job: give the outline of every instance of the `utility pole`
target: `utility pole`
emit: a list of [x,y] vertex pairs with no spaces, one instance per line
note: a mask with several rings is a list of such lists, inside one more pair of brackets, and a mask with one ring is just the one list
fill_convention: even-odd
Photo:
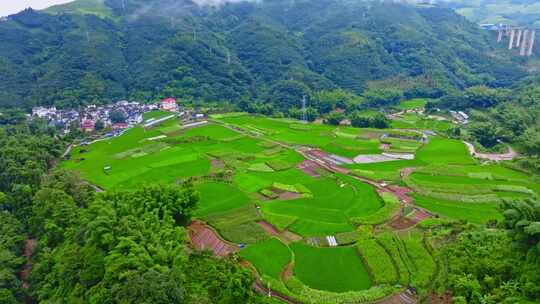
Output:
[[302,101],[302,121],[305,123],[307,123],[307,116],[306,101],[306,97],[304,94]]

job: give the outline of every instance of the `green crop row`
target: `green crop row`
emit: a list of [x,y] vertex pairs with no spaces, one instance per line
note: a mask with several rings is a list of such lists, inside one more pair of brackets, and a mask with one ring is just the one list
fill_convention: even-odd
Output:
[[363,224],[373,225],[382,223],[389,219],[398,212],[400,208],[400,204],[399,199],[392,194],[385,191],[381,196],[384,202],[384,206],[372,214],[364,217],[360,217],[352,218],[351,220],[353,223],[362,225]]
[[493,203],[497,203],[503,200],[495,194],[471,195],[458,194],[439,192],[430,191],[422,189],[417,189],[413,188],[415,192],[424,196],[447,201],[452,201],[466,203],[486,203],[490,202]]
[[277,198],[278,196],[277,194],[268,189],[263,189],[259,190],[259,193],[264,196],[268,198],[273,199]]
[[265,230],[256,223],[260,218],[256,211],[255,206],[249,205],[244,207],[224,212],[214,213],[206,217],[207,222],[212,226],[227,240],[237,243],[243,243],[254,244],[268,239],[268,235]]
[[360,238],[357,244],[357,248],[369,267],[369,268],[374,279],[377,284],[390,284],[398,281],[398,275],[392,259],[381,245],[373,238]]
[[[397,291],[397,289],[389,285],[382,285],[374,286],[368,289],[360,291],[352,291],[339,293],[319,290],[308,287],[295,277],[291,277],[286,283],[286,286],[277,280],[271,279],[269,281],[273,289],[286,295],[302,303],[319,304],[356,304],[371,303],[383,298]],[[265,276],[265,282],[267,279]]]
[[389,252],[393,259],[397,268],[398,273],[399,277],[399,282],[403,285],[408,285],[410,281],[410,271],[407,266],[404,260],[407,258],[405,250],[402,244],[397,236],[390,232],[385,232],[378,235],[377,239],[382,246]]
[[263,218],[267,221],[271,223],[277,228],[280,230],[285,230],[297,220],[297,217],[289,216],[288,215],[276,214],[266,211],[263,210]]
[[426,248],[423,241],[422,235],[417,233],[409,233],[408,235],[401,237],[408,257],[408,263],[409,269],[413,269],[411,277],[411,285],[418,288],[425,288],[429,285],[436,270],[436,264],[431,255]]
[[266,164],[264,163],[257,163],[253,164],[249,167],[248,168],[249,171],[262,172],[273,172],[274,170]]
[[297,188],[293,185],[290,185],[277,182],[274,182],[272,185],[274,188],[285,191],[289,192],[293,192],[295,193],[297,192]]
[[360,236],[360,232],[358,231],[352,231],[350,232],[345,232],[336,234],[335,237],[339,245],[344,245],[356,243]]
[[526,187],[518,185],[497,185],[494,190],[508,192],[512,192],[528,194],[534,194],[534,192]]
[[424,189],[436,192],[455,193],[465,193],[473,195],[489,194],[495,189],[494,185],[484,184],[452,184],[435,182],[421,181],[415,179],[414,175],[404,180],[407,185],[408,186],[415,189]]
[[271,160],[266,162],[266,164],[274,170],[277,171],[283,171],[288,169],[292,167],[293,165],[287,162],[277,159],[275,160]]

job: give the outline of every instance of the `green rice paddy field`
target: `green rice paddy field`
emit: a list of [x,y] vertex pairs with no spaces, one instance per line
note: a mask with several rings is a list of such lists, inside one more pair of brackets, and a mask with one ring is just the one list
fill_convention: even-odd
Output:
[[[524,198],[540,194],[540,184],[525,174],[497,164],[481,164],[470,156],[464,144],[460,141],[431,136],[427,144],[408,138],[386,140],[391,148],[415,154],[415,159],[379,163],[343,165],[352,172],[348,175],[321,171],[320,177],[313,177],[296,167],[305,160],[297,148],[307,146],[340,156],[352,158],[360,154],[381,154],[381,135],[387,132],[411,136],[410,131],[361,129],[313,124],[303,124],[293,120],[250,116],[241,114],[216,115],[208,125],[185,130],[175,118],[151,129],[134,127],[121,136],[75,148],[62,166],[79,172],[84,179],[106,190],[133,189],[145,183],[179,183],[190,178],[200,193],[200,201],[194,216],[214,227],[225,240],[247,245],[239,254],[240,258],[249,261],[262,277],[281,282],[285,266],[292,262],[294,281],[305,287],[288,288],[285,280],[281,291],[295,295],[300,290],[317,290],[327,296],[343,293],[348,296],[368,290],[380,295],[381,290],[393,290],[394,284],[410,284],[420,288],[429,282],[436,265],[420,228],[405,233],[394,233],[386,223],[400,208],[397,200],[383,200],[374,187],[355,178],[356,176],[408,187],[414,190],[414,203],[440,217],[451,220],[462,220],[481,225],[492,219],[501,219],[497,205],[504,199]],[[345,239],[348,246],[330,247],[324,241],[326,236],[337,236],[340,241]],[[258,224],[264,220],[281,231],[278,236],[271,236]],[[145,120],[167,116],[165,112],[153,112],[145,114]],[[402,106],[408,108],[421,106],[423,102],[415,101]],[[377,224],[376,230],[366,223]],[[311,239],[324,240],[313,244]],[[405,118],[401,123],[409,123]]]

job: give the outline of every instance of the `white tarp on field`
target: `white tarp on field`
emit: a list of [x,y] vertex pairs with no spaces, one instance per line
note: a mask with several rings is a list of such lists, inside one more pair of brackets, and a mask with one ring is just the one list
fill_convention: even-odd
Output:
[[330,247],[337,247],[338,245],[337,241],[334,236],[326,236],[326,239]]
[[393,161],[402,160],[413,160],[415,157],[415,155],[411,153],[383,153],[381,154],[367,154],[359,155],[354,158],[354,162],[358,164],[376,163]]

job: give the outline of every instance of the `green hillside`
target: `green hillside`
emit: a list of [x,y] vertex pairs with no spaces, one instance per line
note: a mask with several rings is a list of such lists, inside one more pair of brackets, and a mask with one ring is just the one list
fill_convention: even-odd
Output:
[[275,101],[277,91],[300,89],[307,93],[340,88],[360,94],[374,81],[391,81],[397,77],[407,77],[411,82],[407,93],[412,97],[439,96],[450,90],[481,84],[504,87],[523,75],[523,71],[489,35],[449,9],[374,2],[334,0],[312,2],[279,0],[250,3],[231,3],[218,7],[198,6],[191,1],[81,0],[65,5],[53,7],[43,12],[26,10],[0,23],[0,106],[51,104],[67,106],[89,103],[101,103],[126,98],[143,100],[172,96],[193,100],[242,102],[248,100]]
[[463,15],[473,21],[480,23],[503,23],[515,25],[529,25],[540,26],[540,2],[533,0],[478,0],[474,1],[464,0],[449,0],[449,6],[454,7],[458,13]]
[[65,4],[58,5],[47,8],[44,12],[52,14],[79,14],[83,15],[88,14],[96,15],[103,18],[113,16],[111,8],[105,5],[105,0],[79,0]]

